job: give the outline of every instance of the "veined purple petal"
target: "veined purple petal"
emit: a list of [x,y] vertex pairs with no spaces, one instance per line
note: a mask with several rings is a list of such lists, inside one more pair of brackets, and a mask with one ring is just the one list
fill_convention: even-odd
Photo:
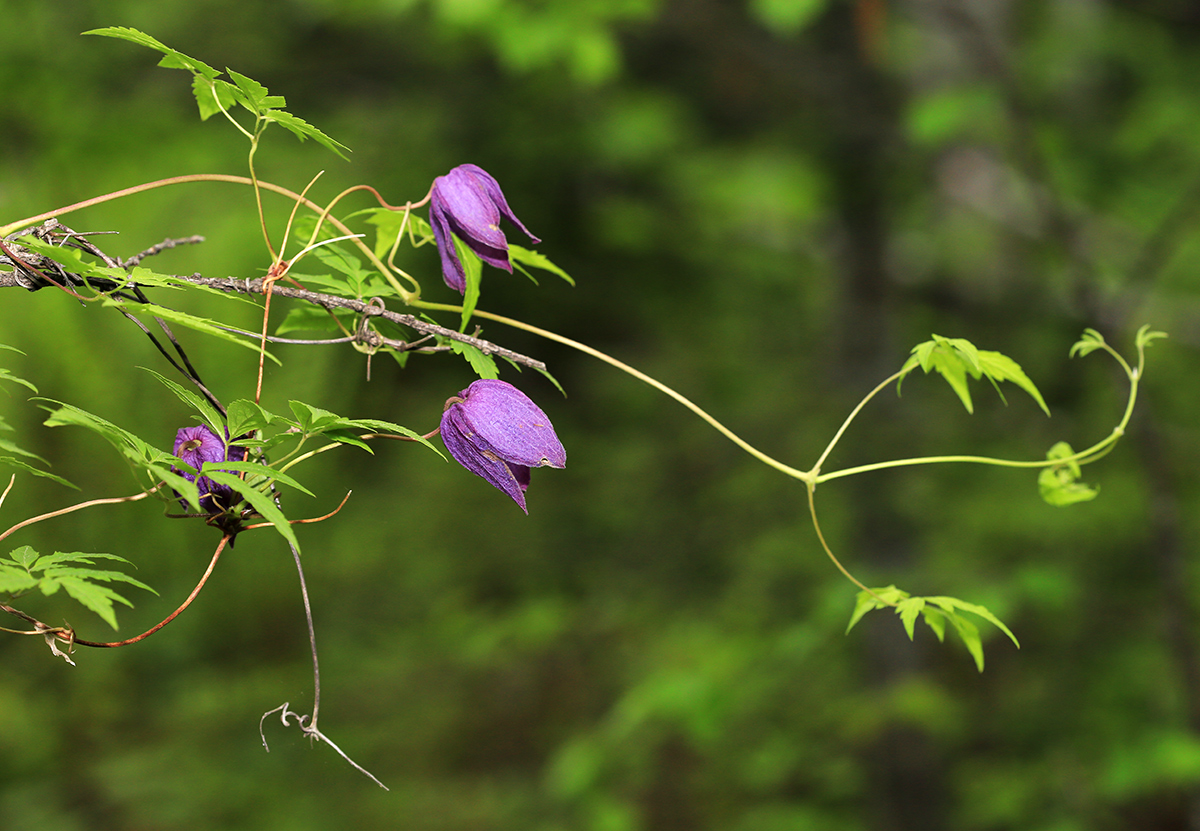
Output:
[[[173,448],[174,455],[197,471],[207,462],[242,461],[246,458],[246,449],[241,447],[230,447],[206,425],[178,429]],[[172,471],[197,484],[201,506],[207,513],[219,513],[231,504],[234,492],[227,486],[216,484],[208,476],[201,476],[173,467]],[[187,509],[186,501],[180,500]]]
[[460,239],[482,260],[490,265],[512,272],[507,240],[499,225],[502,216],[507,217],[536,244],[541,241],[532,235],[511,210],[496,180],[476,164],[464,164],[435,179],[431,192],[430,207],[430,222],[441,257],[444,281],[462,294],[465,290],[465,272],[453,245],[452,235]]
[[507,494],[527,513],[524,494],[530,483],[530,468],[544,466],[565,467],[565,451],[548,418],[530,399],[510,384],[497,380],[481,380],[473,383],[456,397],[449,400],[443,412],[440,431],[445,445],[453,458],[466,468]]

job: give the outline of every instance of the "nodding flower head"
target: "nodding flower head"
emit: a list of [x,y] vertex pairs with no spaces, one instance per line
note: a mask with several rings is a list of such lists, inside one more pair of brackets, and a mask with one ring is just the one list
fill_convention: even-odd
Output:
[[507,494],[528,514],[524,494],[530,484],[530,468],[545,466],[565,468],[566,453],[545,413],[526,396],[510,384],[499,380],[478,380],[446,402],[440,426],[441,437],[452,457],[464,467]]
[[[231,447],[204,424],[178,429],[174,445],[174,455],[198,471],[205,462],[244,461],[246,457],[246,449],[241,447]],[[230,487],[212,482],[207,476],[200,476],[172,467],[172,471],[197,484],[199,492],[201,509],[210,514],[221,513],[238,501]],[[180,500],[186,511],[189,507],[185,500]]]
[[454,246],[453,237],[457,237],[486,263],[511,272],[507,240],[499,226],[502,215],[511,221],[536,244],[541,241],[530,233],[510,209],[497,181],[483,169],[473,164],[463,164],[452,169],[449,173],[434,180],[430,203],[430,222],[441,259],[445,284],[461,293],[465,293],[465,272]]

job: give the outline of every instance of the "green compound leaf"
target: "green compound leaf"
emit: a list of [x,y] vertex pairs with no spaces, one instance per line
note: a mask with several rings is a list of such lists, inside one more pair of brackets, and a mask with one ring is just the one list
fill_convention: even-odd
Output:
[[914,639],[916,619],[921,616],[940,641],[944,642],[946,624],[948,620],[972,656],[979,671],[984,670],[984,658],[980,633],[977,625],[960,613],[965,612],[980,617],[996,626],[1019,648],[1019,642],[1010,629],[984,606],[945,596],[915,597],[893,586],[859,592],[846,633],[868,612],[890,606],[894,608],[910,640]]
[[846,630],[847,635],[863,616],[871,611],[887,607],[910,597],[908,593],[891,585],[884,588],[875,588],[870,591],[860,591],[856,597],[856,605]]
[[221,75],[219,71],[203,62],[183,54],[165,45],[153,37],[138,30],[127,27],[105,27],[84,32],[83,35],[97,35],[122,39],[162,52],[165,57],[160,60],[159,67],[185,69],[211,80]]
[[92,568],[97,559],[129,563],[123,557],[105,553],[59,552],[46,556],[39,556],[30,546],[23,546],[10,553],[8,561],[0,561],[0,592],[26,591],[35,587],[48,597],[61,589],[78,602],[98,615],[114,629],[118,628],[115,616],[114,602],[133,607],[131,602],[103,583],[123,583],[158,594],[151,587],[121,572]]
[[919,367],[926,373],[936,371],[944,378],[958,396],[969,413],[973,413],[973,405],[967,376],[977,380],[986,377],[1005,401],[998,383],[1005,381],[1014,383],[1030,395],[1046,415],[1050,414],[1044,399],[1037,388],[1015,361],[999,352],[980,350],[968,341],[960,338],[947,338],[934,334],[932,340],[917,345],[900,371],[900,382],[913,370]]
[[1088,486],[1078,481],[1081,475],[1081,468],[1077,460],[1073,459],[1074,451],[1067,442],[1058,442],[1047,452],[1047,460],[1064,460],[1057,464],[1044,468],[1039,472],[1038,481],[1039,492],[1044,501],[1053,506],[1064,506],[1092,500],[1099,494],[1099,489]]
[[280,124],[301,139],[312,138],[344,159],[347,148],[301,118],[281,109],[287,104],[283,96],[271,96],[264,85],[230,69],[226,70],[233,83],[220,79],[221,72],[201,61],[170,48],[156,39],[138,30],[126,27],[107,27],[83,33],[126,40],[164,53],[158,66],[188,70],[194,74],[193,90],[203,121],[223,110],[227,112],[234,103],[240,104],[261,120]]

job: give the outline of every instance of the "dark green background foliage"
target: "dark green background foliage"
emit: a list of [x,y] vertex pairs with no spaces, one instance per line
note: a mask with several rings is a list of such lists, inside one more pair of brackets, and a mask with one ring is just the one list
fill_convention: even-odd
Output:
[[[829,462],[838,467],[924,453],[992,453],[1036,460],[1058,439],[1086,447],[1117,423],[1126,390],[1106,358],[1067,359],[1068,346],[1090,325],[1126,353],[1140,323],[1172,333],[1152,350],[1142,406],[1126,441],[1084,477],[1103,488],[1098,500],[1061,510],[1038,500],[1035,474],[973,467],[908,468],[827,483],[816,494],[831,544],[866,582],[984,602],[1022,638],[1019,652],[993,629],[982,676],[962,649],[876,612],[843,637],[855,592],[823,559],[805,515],[802,486],[753,461],[665,397],[584,356],[494,324],[483,336],[547,361],[569,398],[536,374],[504,371],[552,416],[570,457],[566,471],[535,471],[527,516],[481,480],[411,444],[327,453],[304,470],[317,499],[288,492],[290,516],[319,516],[355,490],[337,519],[300,530],[323,663],[322,729],[393,790],[384,793],[325,749],[269,722],[270,755],[258,744],[257,717],[283,701],[310,706],[311,680],[296,574],[280,538],[267,530],[241,536],[191,610],[149,640],[124,650],[81,650],[73,670],[31,638],[0,636],[0,824],[12,829],[485,829],[626,831],[864,829],[1170,829],[1194,827],[1200,777],[1200,663],[1196,641],[1196,343],[1200,262],[1200,14],[1184,0],[986,2],[845,0],[238,0],[7,3],[0,66],[0,223],[179,172],[244,172],[245,141],[218,118],[199,123],[185,73],[155,68],[152,52],[79,32],[108,24],[136,27],[219,68],[230,66],[287,96],[289,108],[353,149],[350,164],[272,127],[259,158],[263,178],[299,190],[319,168],[318,201],[365,180],[394,202],[423,197],[433,177],[470,160],[496,175],[518,214],[579,285],[488,272],[481,305],[587,341],[676,386],[769,453],[806,468],[856,401],[934,331],[1014,356],[1045,393],[1053,418],[1016,393],[1007,407],[982,389],[971,417],[941,381],[917,375],[867,409]],[[168,372],[142,335],[118,316],[47,291],[7,290],[0,302],[0,340],[27,353],[0,357],[48,397],[73,402],[166,447],[191,414],[140,365]],[[256,278],[267,264],[247,188],[191,183],[69,216],[76,230],[120,230],[101,244],[126,257],[168,236],[206,235],[207,243],[155,257],[157,271]],[[375,359],[368,384],[364,357],[344,347],[277,347],[285,366],[268,370],[264,405],[286,412],[286,398],[428,431],[472,373],[459,358]],[[87,511],[15,534],[4,545],[118,553],[162,596],[130,591],[136,610],[118,609],[123,638],[156,623],[192,589],[218,537],[149,501]],[[131,494],[137,487],[109,447],[80,429],[40,427],[44,413],[11,386],[0,413],[83,494],[20,475],[0,525],[83,498]],[[202,374],[225,401],[253,394],[250,353],[184,332]],[[101,620],[57,595],[27,609],[52,624],[67,616],[83,637],[108,638]],[[453,302],[428,247],[405,256],[431,299]],[[268,195],[268,215],[277,240],[289,205]],[[210,297],[194,297],[190,312],[223,313]]]

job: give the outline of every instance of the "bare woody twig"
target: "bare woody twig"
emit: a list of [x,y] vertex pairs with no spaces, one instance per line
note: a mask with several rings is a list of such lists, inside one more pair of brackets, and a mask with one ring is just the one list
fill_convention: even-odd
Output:
[[[486,355],[495,355],[520,365],[544,372],[547,368],[544,362],[505,348],[486,340],[435,324],[412,315],[394,312],[385,308],[379,300],[364,301],[275,284],[272,291],[275,295],[314,304],[326,309],[347,309],[366,317],[376,316],[401,326],[415,330],[425,336],[439,336],[473,346]],[[261,294],[264,289],[262,279],[210,278],[194,275],[179,275],[178,279],[197,285],[240,294]],[[350,340],[365,342],[370,346],[402,350],[411,349],[413,344],[386,338],[366,330]],[[14,271],[0,270],[0,288],[27,287]]]

